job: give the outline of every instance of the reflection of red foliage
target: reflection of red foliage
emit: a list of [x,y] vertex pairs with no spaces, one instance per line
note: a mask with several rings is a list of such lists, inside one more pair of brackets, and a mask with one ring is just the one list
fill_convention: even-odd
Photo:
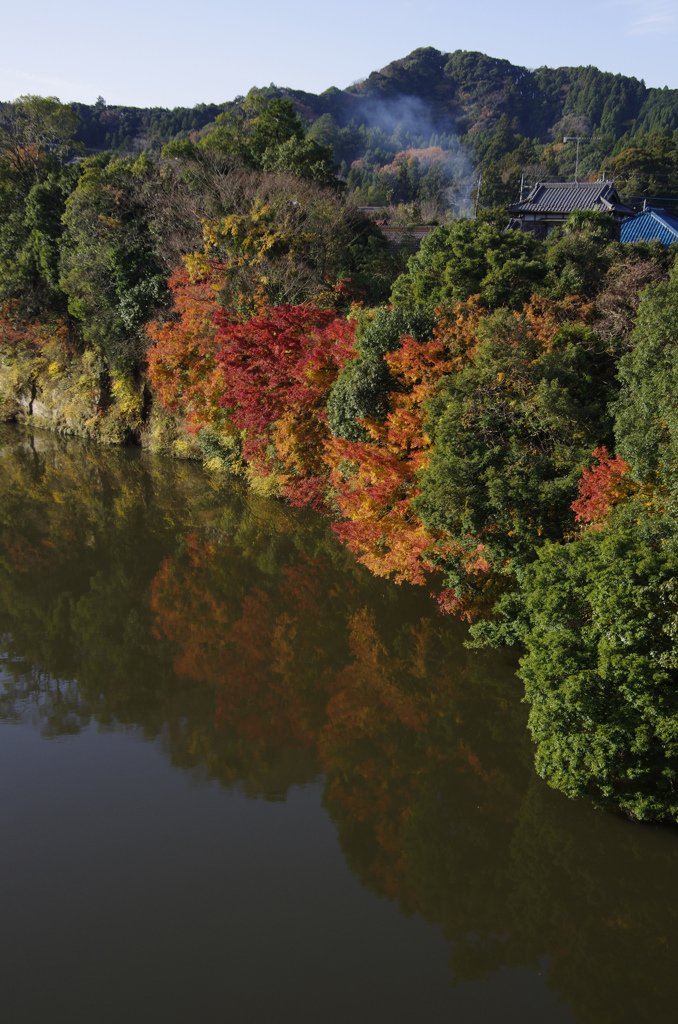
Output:
[[[327,566],[308,559],[283,569],[279,587],[273,596],[254,586],[242,596],[234,580],[214,568],[231,562],[223,548],[199,544],[194,536],[187,537],[181,561],[171,558],[164,561],[153,582],[151,604],[155,617],[155,635],[177,641],[181,647],[173,665],[179,675],[203,682],[213,682],[218,690],[218,719],[248,733],[248,722],[265,720],[270,735],[283,733],[304,744],[321,742],[327,751],[341,739],[378,732],[393,722],[419,733],[427,722],[432,696],[428,686],[402,685],[402,677],[425,681],[430,622],[423,622],[412,632],[406,661],[392,657],[380,638],[373,615],[362,609],[352,615],[346,631],[341,616],[352,590],[352,584],[327,590]],[[318,718],[319,699],[325,725]]]
[[422,764],[435,771],[446,761],[458,771],[471,773],[479,786],[495,781],[493,773],[481,761],[474,746],[444,729],[445,743],[440,745],[440,723],[447,721],[454,701],[457,722],[464,691],[459,678],[461,670],[446,656],[449,627],[433,616],[395,626],[390,616],[381,627],[372,608],[355,606],[354,584],[322,560],[305,557],[282,568],[275,587],[255,585],[243,592],[238,562],[224,545],[203,545],[190,536],[181,557],[165,561],[153,584],[152,597],[156,634],[180,644],[175,666],[178,673],[214,686],[217,724],[244,741],[241,754],[257,764],[266,763],[273,748],[313,749],[329,777],[325,800],[333,815],[363,824],[374,839],[370,871],[384,893],[411,903],[416,899],[409,868],[411,821],[423,785]]
[[327,706],[327,722],[319,738],[320,755],[331,778],[327,793],[327,803],[336,813],[367,826],[374,836],[373,860],[369,869],[386,895],[412,901],[407,834],[421,779],[414,767],[428,741],[430,725],[447,712],[454,688],[444,666],[433,667],[430,660],[436,645],[432,620],[424,618],[401,635],[401,657],[390,650],[383,633],[379,630],[373,612],[363,607],[351,616],[348,626],[350,661],[335,675],[332,695]]
[[253,743],[313,747],[326,697],[326,682],[323,678],[325,652],[332,644],[336,623],[326,599],[326,572],[309,562],[285,568],[277,601],[256,586],[240,597],[241,587],[214,568],[239,563],[211,545],[198,545],[194,537],[187,538],[183,560],[166,559],[153,582],[151,605],[155,613],[155,635],[179,642],[180,648],[173,664],[178,675],[213,684],[217,692],[217,725],[234,727],[239,735]]
[[49,541],[43,541],[40,548],[15,531],[5,530],[0,533],[0,551],[4,552],[13,570],[22,573],[33,571],[48,564],[43,547],[51,545]]
[[348,643],[352,660],[336,674],[333,685],[334,693],[327,707],[328,723],[324,741],[325,746],[330,735],[334,745],[341,734],[348,732],[353,741],[356,737],[356,732],[369,734],[382,729],[387,721],[396,721],[419,733],[426,724],[427,718],[416,693],[409,693],[398,682],[404,666],[395,664],[389,657],[378,633],[374,616],[366,609],[361,609],[351,617],[348,632]]
[[602,446],[592,451],[592,456],[598,460],[598,464],[591,468],[584,467],[579,484],[580,498],[571,503],[577,521],[598,525],[604,520],[611,508],[629,494],[632,489],[632,483],[629,479],[630,465],[618,456],[610,457],[606,447]]

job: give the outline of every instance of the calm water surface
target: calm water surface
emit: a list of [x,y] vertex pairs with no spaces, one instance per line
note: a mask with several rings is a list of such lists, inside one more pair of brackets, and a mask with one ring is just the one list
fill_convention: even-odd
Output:
[[111,451],[0,427],[0,977],[4,1024],[119,1022],[449,1024],[606,1024],[674,1019],[678,940],[678,832],[632,824],[550,791],[534,774],[514,653],[473,655],[463,648],[463,628],[439,615],[426,593],[374,581],[337,543],[326,521],[250,495],[235,482],[212,485],[198,468],[129,450]]

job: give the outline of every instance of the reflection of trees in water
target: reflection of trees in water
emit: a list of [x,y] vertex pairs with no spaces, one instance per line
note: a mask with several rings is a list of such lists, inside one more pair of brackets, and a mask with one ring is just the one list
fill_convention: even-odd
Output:
[[[32,720],[40,723],[42,735],[49,737],[76,734],[89,723],[91,716],[90,708],[76,680],[64,680],[56,678],[40,669],[40,667],[26,662],[10,660],[4,663],[0,681],[0,720],[11,722]],[[0,637],[0,651],[6,651],[10,644],[10,637]]]
[[503,965],[536,968],[549,956],[548,983],[572,1004],[577,1022],[669,1019],[673,1004],[673,951],[678,938],[677,841],[673,831],[635,826],[554,794],[533,775],[523,709],[509,655],[466,655],[455,624],[439,617],[421,593],[380,584],[353,563],[320,520],[232,490],[214,490],[193,467],[122,452],[101,452],[47,438],[0,447],[0,633],[5,639],[3,716],[38,716],[48,734],[75,732],[92,720],[100,728],[135,726],[148,738],[158,737],[173,764],[272,799],[325,772],[324,804],[334,823],[349,866],[370,890],[398,900],[402,910],[441,925],[450,944],[454,982],[478,979]]

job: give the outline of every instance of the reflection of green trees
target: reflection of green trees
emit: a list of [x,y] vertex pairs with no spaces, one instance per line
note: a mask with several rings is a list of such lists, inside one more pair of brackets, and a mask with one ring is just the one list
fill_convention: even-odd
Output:
[[[329,780],[327,803],[350,867],[375,893],[396,897],[405,913],[419,913],[429,922],[441,924],[451,947],[450,964],[455,982],[477,981],[503,966],[547,970],[548,985],[572,1006],[577,1024],[671,1018],[678,920],[676,871],[678,856],[675,831],[640,827],[552,793],[530,772],[521,735],[522,715],[505,704],[513,683],[484,674],[479,678],[467,677],[475,692],[468,702],[468,717],[456,707],[438,723],[439,733],[415,767],[405,761],[400,787],[394,795],[390,782],[380,801],[365,801],[360,816],[332,796],[334,779]],[[358,769],[342,778],[342,790],[351,792],[354,802],[367,786]],[[474,752],[476,764],[465,768],[462,753]],[[480,689],[482,707],[489,719],[480,720],[477,685]]]
[[678,914],[675,831],[658,827],[639,828],[622,819],[599,813],[581,813],[580,806],[548,792],[534,777],[524,800],[511,844],[510,907],[516,930],[514,959],[524,962],[545,946],[553,952],[549,983],[572,1002],[578,1023],[670,1019],[672,1012]]
[[49,735],[76,731],[92,721],[102,728],[135,727],[160,742],[174,766],[274,799],[325,771],[324,801],[349,865],[365,886],[443,928],[450,945],[452,975],[456,983],[480,978],[504,965],[537,969],[548,957],[548,984],[572,1005],[578,1023],[669,1019],[673,988],[673,945],[678,939],[675,832],[638,826],[565,799],[536,779],[511,655],[464,653],[456,625],[437,615],[421,595],[381,584],[351,561],[322,520],[232,489],[213,488],[192,466],[124,451],[98,451],[50,437],[32,440],[7,428],[0,436],[0,626],[8,675],[0,715],[37,714]]

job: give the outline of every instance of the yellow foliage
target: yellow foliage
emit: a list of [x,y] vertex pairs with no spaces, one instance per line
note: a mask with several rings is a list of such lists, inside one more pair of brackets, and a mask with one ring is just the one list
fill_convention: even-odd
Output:
[[252,491],[259,495],[267,497],[280,497],[280,484],[276,473],[263,474],[250,464],[245,471],[245,475],[248,483]]
[[143,397],[138,386],[130,374],[119,374],[112,371],[112,392],[117,408],[118,415],[125,419],[126,423],[135,430],[141,425],[143,414]]
[[205,469],[211,472],[218,473],[223,473],[227,472],[229,467],[223,459],[218,456],[214,456],[206,460],[203,464]]

